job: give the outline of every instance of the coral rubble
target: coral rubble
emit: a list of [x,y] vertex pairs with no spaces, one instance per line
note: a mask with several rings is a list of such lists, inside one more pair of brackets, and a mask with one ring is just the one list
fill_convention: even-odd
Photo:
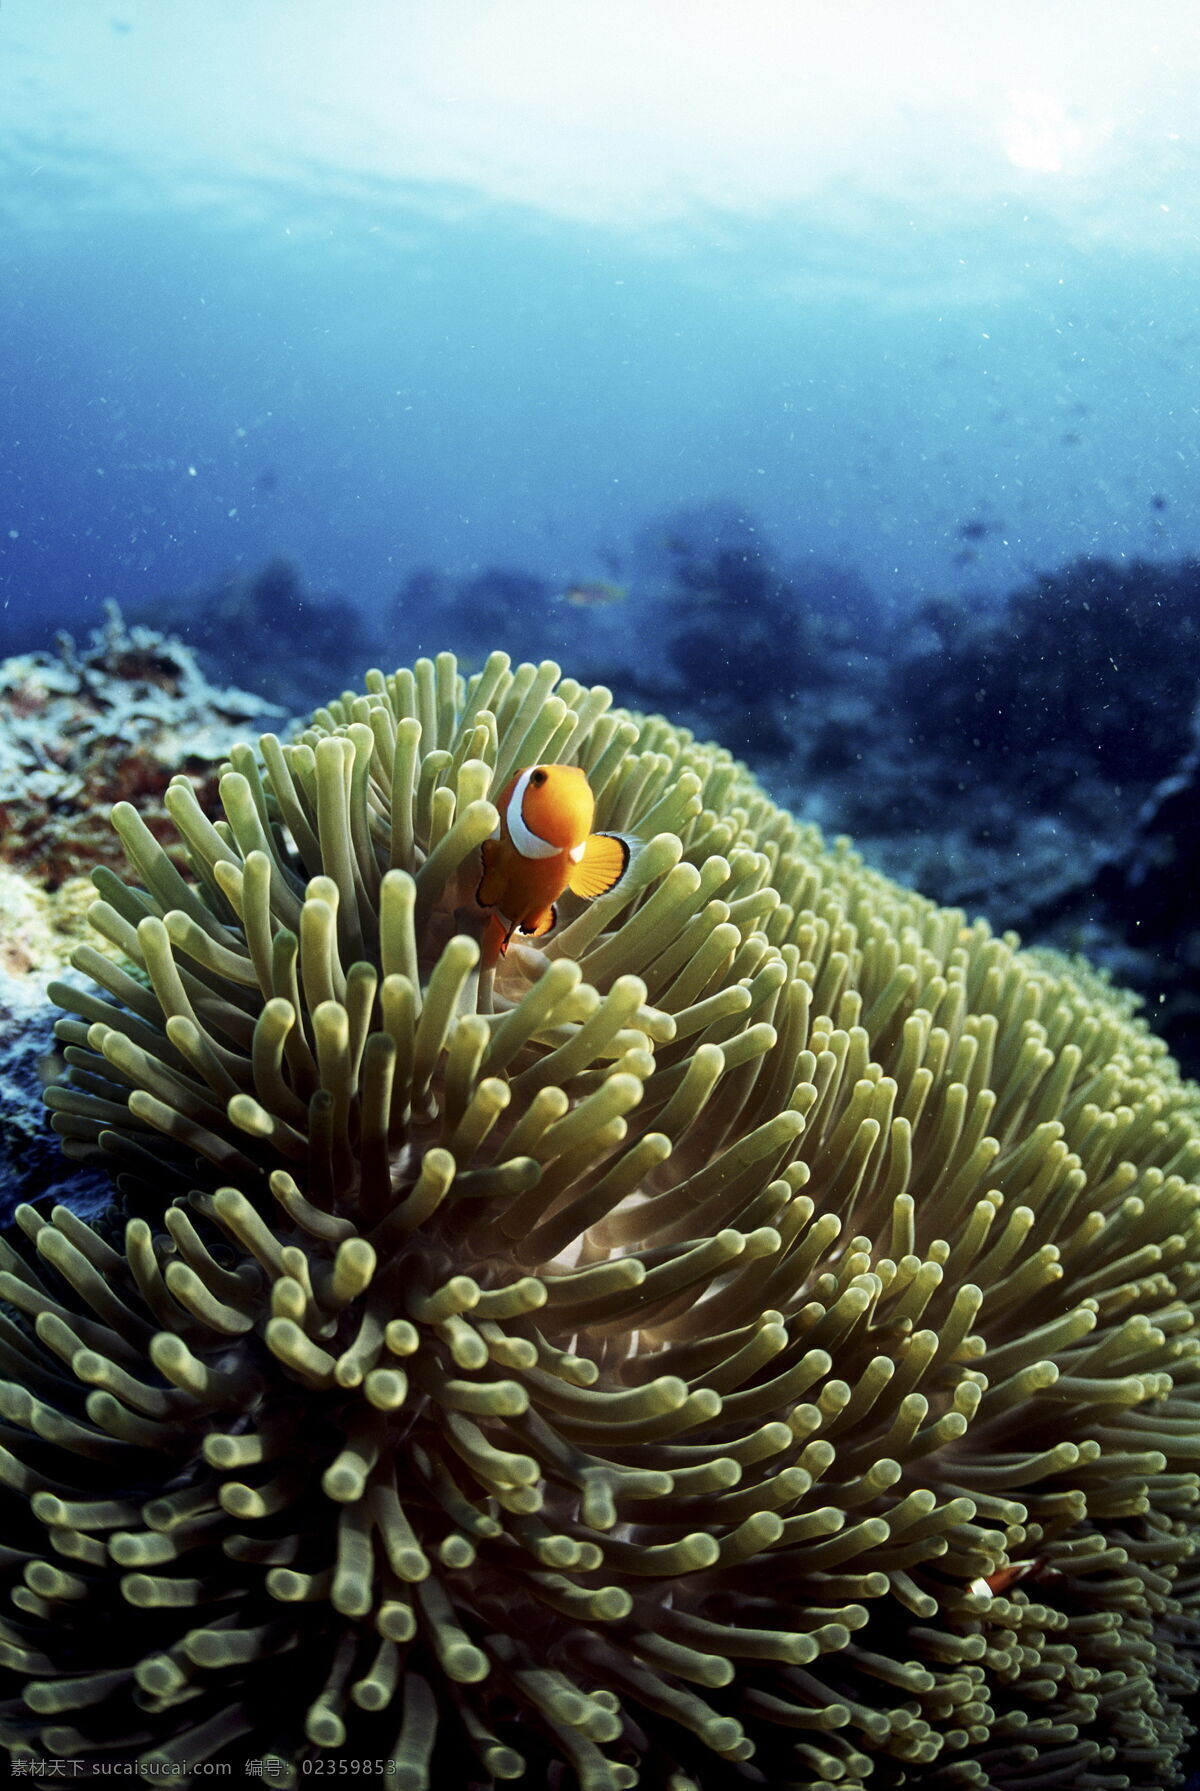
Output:
[[85,878],[70,878],[51,894],[42,890],[28,875],[0,863],[0,1210],[7,1221],[15,1201],[58,1192],[78,1208],[106,1204],[106,1178],[98,1172],[83,1176],[64,1157],[45,1127],[44,1089],[63,1067],[45,995],[49,982],[63,975],[71,952],[87,934],[86,911],[96,892]]
[[206,801],[215,795],[217,765],[249,721],[282,712],[257,697],[208,685],[186,644],[143,627],[127,628],[111,604],[105,624],[82,650],[64,634],[56,650],[10,658],[0,666],[0,1099],[0,1196],[7,1217],[15,1197],[31,1198],[59,1188],[78,1205],[95,1200],[95,1178],[72,1176],[45,1131],[42,1090],[62,1064],[47,1017],[46,983],[63,973],[70,953],[87,934],[86,911],[96,893],[85,874],[90,865],[121,862],[121,847],[108,818],[114,801],[135,800],[147,824],[158,833],[167,832],[161,798],[169,778],[183,770]]
[[0,858],[22,867],[48,889],[98,862],[120,862],[120,849],[107,819],[113,801],[135,801],[155,834],[168,832],[160,797],[171,775],[188,774],[208,801],[215,795],[215,767],[249,723],[284,711],[247,692],[214,689],[198,670],[193,653],[183,642],[142,627],[126,628],[115,605],[109,605],[106,623],[81,650],[68,635],[59,636],[58,652],[36,652],[9,659],[0,666]]
[[[26,1207],[2,1261],[0,1498],[12,1611],[0,1625],[9,1692],[0,1729],[14,1757],[140,1758],[147,1773],[201,1760],[387,1761],[393,1785],[644,1787],[976,1787],[1162,1791],[1176,1770],[1195,1684],[1200,1105],[1161,1047],[1102,982],[898,888],[775,807],[728,756],[663,723],[609,711],[608,693],[496,655],[467,682],[447,654],[329,705],[295,743],[232,753],[214,826],[185,778],[164,799],[189,857],[186,877],[130,807],[117,810],[133,880],[99,869],[93,923],[131,968],[79,954],[100,992],[57,987],[70,1076],[49,1098],[69,1151],[119,1171],[124,1236]],[[631,881],[567,918],[545,952],[515,944],[494,979],[481,970],[474,888],[496,791],[516,765],[581,763],[597,791],[599,823],[643,835]]]

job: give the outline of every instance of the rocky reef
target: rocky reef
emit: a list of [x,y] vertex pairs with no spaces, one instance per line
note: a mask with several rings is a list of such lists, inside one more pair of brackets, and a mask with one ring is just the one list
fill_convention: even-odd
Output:
[[214,767],[251,723],[285,711],[250,692],[214,687],[199,669],[194,651],[183,642],[143,626],[127,627],[116,604],[108,604],[105,623],[81,648],[68,633],[59,635],[56,649],[19,655],[0,664],[0,860],[27,872],[39,887],[54,889],[100,862],[120,862],[121,850],[108,818],[114,801],[134,802],[152,832],[164,832],[163,792],[171,776],[188,776],[207,801],[215,796]]
[[171,838],[163,796],[170,779],[183,776],[206,803],[215,800],[219,763],[248,726],[283,712],[261,697],[209,683],[186,643],[144,626],[127,627],[115,605],[108,606],[105,624],[82,645],[61,634],[55,648],[19,655],[0,663],[0,1092],[0,1210],[11,1212],[12,1201],[70,1187],[73,1200],[97,1199],[108,1190],[102,1179],[72,1173],[46,1129],[42,1091],[61,1065],[44,991],[89,933],[85,913],[97,894],[87,874],[96,866],[122,864],[124,851],[109,819],[114,803],[128,800],[154,835]]

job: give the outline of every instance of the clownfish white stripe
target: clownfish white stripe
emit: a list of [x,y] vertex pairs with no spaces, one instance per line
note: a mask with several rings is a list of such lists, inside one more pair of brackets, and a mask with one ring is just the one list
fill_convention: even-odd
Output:
[[569,860],[573,863],[579,863],[583,860],[588,842],[584,841],[577,846],[570,848],[568,854]]
[[529,829],[523,818],[523,802],[532,772],[537,767],[532,767],[522,773],[516,784],[508,805],[506,823],[510,840],[520,856],[531,859],[541,859],[553,857],[562,849],[540,838]]

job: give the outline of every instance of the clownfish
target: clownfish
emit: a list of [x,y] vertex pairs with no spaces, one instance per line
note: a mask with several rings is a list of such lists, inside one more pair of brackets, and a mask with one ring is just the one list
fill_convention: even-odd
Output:
[[491,909],[492,954],[503,955],[515,932],[537,938],[549,932],[557,922],[556,901],[567,890],[589,900],[612,890],[626,872],[638,842],[619,833],[592,833],[595,801],[585,773],[574,765],[546,764],[521,770],[508,782],[497,801],[500,818],[499,830],[481,848],[483,871],[476,898],[480,906]]
[[969,1585],[968,1590],[978,1595],[995,1596],[1002,1595],[1023,1579],[1032,1574],[1040,1577],[1046,1565],[1044,1556],[1036,1559],[1014,1562],[997,1569],[990,1575],[978,1578]]

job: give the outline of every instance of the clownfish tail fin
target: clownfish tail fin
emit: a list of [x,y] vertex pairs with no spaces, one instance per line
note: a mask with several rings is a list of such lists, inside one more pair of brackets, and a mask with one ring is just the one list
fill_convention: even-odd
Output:
[[568,883],[571,892],[585,899],[592,899],[612,891],[625,875],[642,842],[631,836],[619,833],[594,833],[587,839],[581,859],[572,868]]

